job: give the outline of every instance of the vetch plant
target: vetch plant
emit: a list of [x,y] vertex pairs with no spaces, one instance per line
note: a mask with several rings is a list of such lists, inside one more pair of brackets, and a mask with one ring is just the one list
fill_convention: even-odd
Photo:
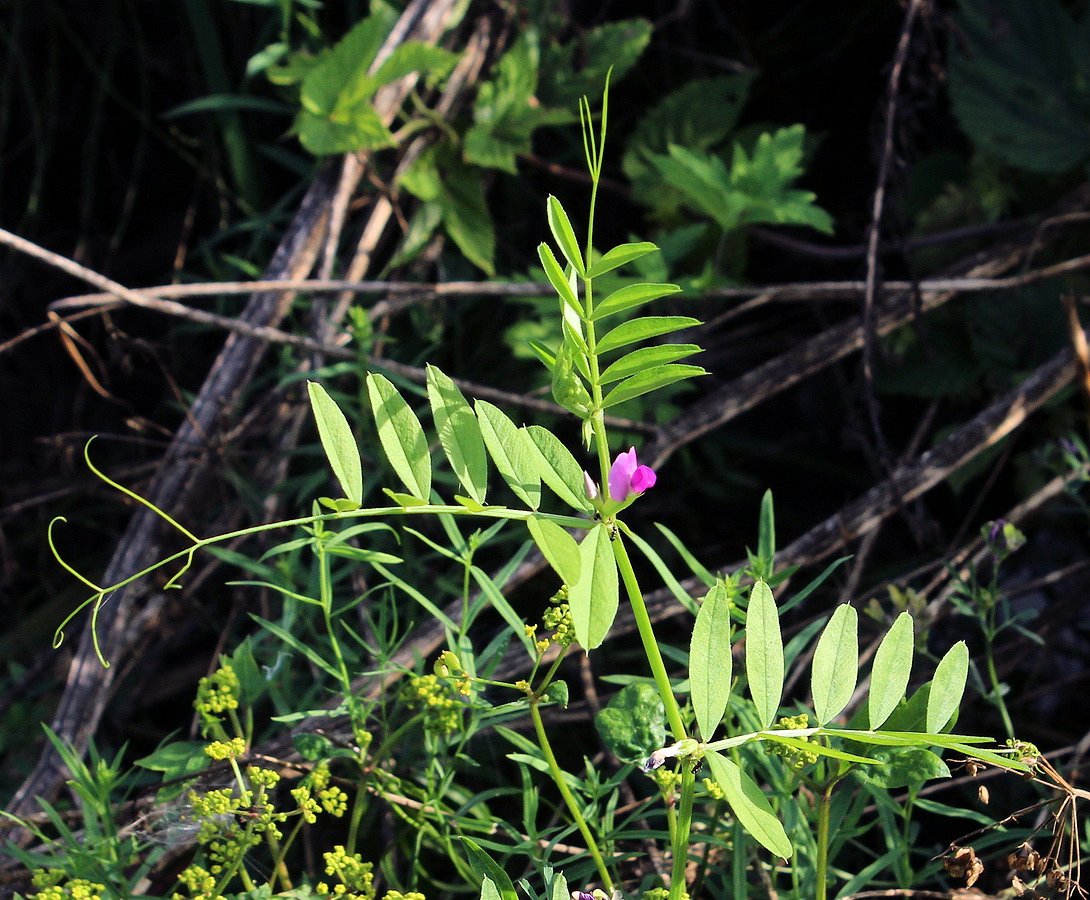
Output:
[[[347,716],[351,738],[338,744],[317,731],[296,735],[301,768],[285,793],[279,772],[248,760],[254,741],[253,702],[271,689],[245,646],[199,689],[198,706],[205,740],[172,758],[167,748],[146,766],[173,775],[195,771],[194,758],[215,760],[231,774],[231,785],[189,793],[204,853],[180,877],[179,896],[212,897],[239,886],[247,896],[300,896],[301,883],[319,893],[374,898],[376,869],[360,854],[362,825],[383,800],[415,831],[415,849],[442,847],[456,873],[490,899],[516,897],[515,881],[492,857],[517,835],[533,867],[560,837],[579,842],[571,868],[581,877],[573,896],[627,893],[682,900],[712,877],[707,847],[730,848],[733,889],[744,897],[749,848],[764,848],[769,880],[798,897],[827,898],[834,856],[846,843],[833,830],[834,806],[842,820],[866,797],[948,774],[943,752],[1026,773],[1031,765],[983,747],[990,738],[951,733],[965,688],[970,658],[964,642],[948,649],[928,682],[907,697],[914,659],[913,620],[907,612],[896,619],[878,645],[861,705],[845,724],[839,720],[860,687],[858,616],[845,604],[802,641],[783,640],[771,496],[762,504],[758,548],[745,572],[717,576],[708,572],[666,531],[708,590],[695,604],[651,545],[622,516],[660,480],[631,447],[611,460],[604,412],[618,404],[706,374],[702,367],[680,361],[701,352],[693,343],[651,343],[698,323],[693,317],[632,314],[679,290],[674,284],[631,282],[600,297],[598,279],[656,251],[654,244],[630,241],[598,254],[594,242],[596,204],[607,134],[608,92],[597,125],[585,98],[579,108],[591,186],[589,216],[581,239],[559,200],[550,196],[545,207],[552,243],[538,246],[540,263],[555,292],[562,337],[557,345],[532,344],[549,373],[554,400],[580,420],[586,463],[545,427],[518,424],[494,403],[468,400],[448,375],[429,365],[425,390],[433,431],[389,377],[375,371],[365,377],[366,406],[397,487],[383,486],[387,504],[365,506],[365,467],[348,417],[319,382],[307,384],[318,434],[341,496],[318,498],[311,514],[201,539],[88,464],[101,478],[153,509],[188,541],[186,548],[113,585],[99,585],[62,563],[91,590],[92,626],[109,593],[165,567],[177,583],[198,551],[261,532],[289,528],[300,534],[268,551],[262,561],[306,555],[312,569],[301,586],[265,578],[250,581],[283,596],[285,608],[314,613],[314,633],[305,641],[282,622],[256,618],[261,629],[324,681],[326,708],[280,715],[286,725],[317,716]],[[627,766],[611,777],[589,764],[583,776],[564,770],[541,708],[568,702],[568,686],[556,678],[569,648],[589,655],[607,641],[624,598],[639,636],[644,659],[596,722],[603,740]],[[389,709],[359,697],[355,680],[378,654],[345,615],[370,595],[339,599],[347,567],[358,567],[389,594],[409,596],[441,625],[446,644],[431,674],[412,674]],[[486,729],[512,744],[525,781],[523,831],[473,820],[474,803],[454,781],[470,737]],[[503,592],[508,571],[490,577],[474,560],[480,548],[514,525],[540,552],[556,577],[557,590],[539,625],[527,620]],[[669,876],[653,884],[628,883],[631,867],[614,840],[617,789],[627,779],[646,792],[647,776],[659,798]],[[634,547],[696,613],[687,654],[666,648],[656,631],[630,554]],[[421,541],[459,572],[460,614],[448,615],[425,590],[395,572],[403,557],[380,543],[392,535]],[[323,853],[329,879],[296,877],[289,869],[290,846],[319,816],[346,821],[344,842]],[[489,607],[505,622],[507,635],[526,653],[525,677],[511,683],[493,678],[504,644],[482,644],[477,622]],[[570,826],[538,838],[536,780],[551,778]],[[784,704],[785,671],[813,643],[809,705]],[[424,742],[416,795],[396,772],[396,753],[411,738]],[[430,449],[434,437],[458,488],[442,497]],[[543,869],[549,900],[568,895],[565,877]],[[437,521],[449,544],[409,526],[422,518]],[[503,725],[515,715],[529,715],[533,741]],[[794,607],[820,586],[835,564],[788,601]],[[687,878],[696,842],[704,847],[693,884]],[[465,537],[457,523],[468,520],[488,527]],[[680,661],[685,672],[672,675],[666,660]],[[420,874],[414,860],[409,889]]]

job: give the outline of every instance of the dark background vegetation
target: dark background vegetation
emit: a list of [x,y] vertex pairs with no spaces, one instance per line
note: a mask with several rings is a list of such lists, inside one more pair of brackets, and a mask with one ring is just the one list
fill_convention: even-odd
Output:
[[[0,0],[0,226],[130,286],[250,278],[260,274],[318,166],[290,133],[292,107],[265,78],[244,76],[247,59],[276,38],[279,16],[274,7],[240,2]],[[0,351],[0,628],[0,748],[4,755],[0,792],[12,793],[43,749],[37,722],[51,718],[75,641],[51,651],[52,630],[83,592],[49,555],[44,528],[55,515],[69,518],[60,546],[84,570],[98,572],[118,540],[133,508],[90,476],[82,462],[82,445],[95,434],[98,465],[138,491],[150,476],[222,342],[224,334],[146,311],[122,310],[78,322],[80,354],[103,391],[81,373],[53,329]],[[640,515],[667,522],[708,565],[727,565],[754,544],[760,494],[772,488],[782,546],[887,476],[902,452],[915,456],[1067,344],[1062,293],[1084,300],[1085,277],[1076,274],[1028,287],[968,295],[871,347],[880,376],[869,384],[855,352],[673,455]],[[811,147],[802,183],[836,222],[834,235],[766,225],[742,230],[720,246],[719,286],[865,278],[865,250],[889,109],[887,89],[906,10],[897,2],[693,2],[556,4],[565,40],[613,18],[644,16],[655,25],[652,41],[633,71],[615,86],[599,230],[603,247],[656,228],[624,179],[620,162],[625,138],[647,108],[691,78],[748,71],[755,77],[740,129],[805,124]],[[958,34],[955,4],[927,3],[911,34],[898,94],[881,231],[880,275],[889,278],[922,278],[1009,240],[1030,244],[1037,225],[1080,189],[1086,163],[1043,173],[1012,164],[968,133],[950,104],[949,51]],[[1041,613],[1032,628],[1045,638],[1045,650],[1013,634],[999,653],[1019,734],[1050,750],[1080,743],[1090,724],[1075,698],[1087,689],[1087,519],[1079,503],[1061,494],[1022,524],[1030,541],[1008,564],[1009,586],[1028,585],[1018,602]],[[1056,441],[1085,431],[1085,395],[1071,388],[956,476],[898,511],[865,546],[863,567],[843,566],[811,613],[842,599],[889,601],[886,583],[951,555],[1053,476]],[[167,606],[123,666],[97,740],[140,756],[186,719],[196,680],[243,633],[252,601],[220,585],[231,577],[219,570]],[[491,298],[463,298],[421,307],[389,324],[387,355],[407,363],[435,362],[453,374],[521,393],[544,383],[531,362],[512,355],[505,333],[528,307]],[[544,197],[555,192],[577,215],[586,201],[577,131],[569,126],[540,129],[516,176],[495,174],[486,181],[499,279],[526,277],[544,231]],[[671,399],[673,412],[837,322],[861,315],[862,297],[772,303],[702,336],[710,378]],[[232,508],[251,521],[262,518],[268,487],[250,479],[279,430],[275,399],[299,405],[299,385],[280,386],[294,353],[272,349],[249,395],[239,399],[237,439],[216,439],[218,476],[198,503],[211,519]],[[88,289],[63,273],[0,247],[0,343],[46,322],[50,303]],[[227,93],[270,101],[268,110],[235,112],[245,138],[243,179],[224,154],[225,116],[171,111],[199,97]],[[1076,215],[1052,227],[1047,244],[1016,265],[1015,273],[1080,255],[1086,249],[1087,225]],[[481,277],[448,245],[390,275],[427,281]],[[332,42],[366,12],[366,3],[328,3],[310,15],[323,32],[310,43]],[[389,181],[390,163],[380,154],[361,187],[356,216]],[[536,14],[530,7],[474,4],[516,33]],[[974,702],[964,716],[968,733],[1001,731],[991,707]],[[313,433],[303,431],[305,446],[286,471],[300,477],[318,465]],[[686,310],[711,321],[737,300],[697,299]],[[941,618],[942,643],[973,633],[967,622]],[[282,497],[289,512],[306,508],[306,491],[293,482]],[[927,233],[941,236],[927,246],[908,249],[907,240]],[[213,307],[232,315],[243,301],[226,297]],[[1010,5],[978,0],[998,21]],[[305,297],[288,326],[305,326]],[[387,260],[397,244],[393,233],[378,248]],[[672,410],[641,409],[650,422]],[[942,236],[976,226],[968,239]]]

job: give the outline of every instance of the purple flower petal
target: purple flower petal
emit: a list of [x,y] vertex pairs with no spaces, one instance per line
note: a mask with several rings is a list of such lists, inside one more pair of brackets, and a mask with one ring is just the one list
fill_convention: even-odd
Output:
[[629,450],[618,455],[611,468],[609,475],[609,492],[611,499],[617,502],[623,502],[629,496],[632,474],[639,468],[634,447]]
[[631,490],[637,494],[641,494],[655,485],[657,478],[656,473],[650,467],[643,465],[639,465],[636,469],[632,476],[630,484]]

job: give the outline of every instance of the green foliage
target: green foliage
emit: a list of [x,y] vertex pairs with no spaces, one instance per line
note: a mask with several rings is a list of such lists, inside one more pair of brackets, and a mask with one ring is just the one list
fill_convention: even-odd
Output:
[[709,741],[725,715],[730,695],[733,658],[730,650],[731,616],[731,597],[724,584],[720,581],[705,595],[694,623],[690,649],[690,690],[692,703],[702,738]]
[[403,43],[372,72],[378,52],[397,19],[396,9],[384,3],[375,3],[370,15],[358,23],[334,46],[313,57],[298,55],[270,75],[280,84],[298,83],[300,108],[295,123],[295,130],[303,146],[315,156],[377,149],[393,145],[394,139],[372,104],[375,92],[382,86],[398,80],[411,72],[419,72],[432,79],[444,76],[457,60],[457,56],[439,48],[414,42]]
[[784,678],[784,658],[778,611],[771,591],[765,581],[759,581],[753,586],[746,614],[746,670],[749,687],[758,715],[761,727],[766,728],[770,726],[780,705]]
[[666,736],[665,713],[662,699],[651,685],[641,682],[635,682],[621,689],[598,714],[595,721],[598,731],[606,745],[615,756],[626,762],[636,762],[645,758],[664,744]]
[[535,129],[544,125],[564,123],[571,121],[571,114],[563,110],[543,108],[536,100],[540,54],[538,32],[531,27],[522,32],[512,46],[496,63],[496,78],[480,85],[474,106],[472,127],[465,133],[464,154],[466,161],[483,167],[492,168],[516,174],[516,155],[529,152],[531,135]]
[[649,160],[665,183],[678,191],[685,206],[712,219],[725,231],[760,223],[806,225],[826,233],[832,233],[832,219],[825,211],[815,205],[816,195],[790,186],[802,173],[804,129],[798,125],[761,135],[750,154],[741,144],[735,144],[729,169],[721,157],[675,145],[669,146],[667,154],[651,155]]
[[487,207],[479,171],[461,161],[447,145],[441,144],[424,151],[400,178],[400,186],[423,202],[410,223],[409,230],[394,264],[399,264],[410,259],[422,249],[440,225],[465,257],[488,275],[494,275],[495,231],[491,215]]
[[975,143],[1010,165],[1038,173],[1063,173],[1086,161],[1090,154],[1090,14],[1077,19],[1057,0],[961,0],[950,37],[950,92],[954,111],[963,129]]

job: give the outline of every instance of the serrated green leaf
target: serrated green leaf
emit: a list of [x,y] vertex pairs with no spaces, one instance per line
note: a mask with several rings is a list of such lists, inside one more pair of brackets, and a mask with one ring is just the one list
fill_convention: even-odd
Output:
[[620,313],[659,298],[681,292],[681,288],[677,284],[661,283],[637,283],[619,289],[610,294],[600,301],[596,303],[591,318],[596,321],[609,316]]
[[369,374],[366,379],[369,398],[380,442],[392,468],[414,497],[427,503],[430,499],[431,479],[431,462],[426,439],[418,418],[391,382],[383,375]]
[[629,377],[620,383],[607,394],[603,401],[603,408],[607,408],[677,382],[708,374],[702,367],[683,364],[667,364]]
[[868,702],[869,724],[872,729],[878,729],[905,695],[909,680],[913,656],[913,622],[910,614],[904,611],[895,621],[879,646],[874,658]]
[[730,806],[736,817],[746,831],[763,846],[778,857],[785,859],[792,857],[793,849],[782,824],[776,816],[765,796],[750,776],[729,759],[717,752],[711,752],[706,755],[713,776],[722,789]]
[[538,247],[538,253],[546,276],[563,302],[571,306],[582,316],[584,312],[583,306],[572,289],[569,281],[551,249],[546,243],[542,242]]
[[[952,24],[949,52],[949,91],[953,110],[962,128],[976,144],[1008,164],[1040,173],[1062,173],[1084,162],[1090,154],[1090,93],[1087,89],[1090,25],[1084,5],[1067,6],[1055,0],[992,0],[988,4],[962,1]],[[1076,23],[1072,11],[1082,7],[1082,20]]]
[[702,352],[702,348],[694,344],[665,344],[640,348],[629,353],[614,362],[601,373],[600,380],[602,384],[607,384],[656,367]]
[[347,419],[334,401],[320,384],[308,380],[308,392],[321,443],[337,480],[347,499],[358,507],[362,501],[363,491],[362,464],[357,444]]
[[597,648],[603,642],[616,616],[619,599],[618,575],[607,527],[599,522],[585,537],[580,545],[580,577],[569,589],[569,605],[577,640],[586,651]]
[[645,682],[634,682],[622,688],[596,716],[595,725],[605,744],[614,755],[624,762],[637,762],[664,746],[666,739],[665,711],[662,700],[655,688]]
[[427,390],[440,442],[456,476],[471,498],[480,504],[484,504],[487,490],[487,456],[480,428],[472,409],[454,382],[438,368],[427,365]]
[[968,673],[969,655],[965,641],[959,641],[949,649],[937,666],[932,680],[928,697],[926,720],[926,731],[931,732],[941,732],[960,705],[964,692]]
[[546,559],[561,578],[565,585],[575,584],[579,579],[581,567],[580,548],[575,539],[562,527],[553,521],[532,516],[526,520],[527,527],[536,544]]
[[730,598],[722,582],[717,582],[705,596],[698,612],[692,633],[689,662],[689,674],[692,705],[696,715],[701,737],[705,742],[710,741],[725,713],[730,694],[732,673]]
[[657,245],[649,242],[633,242],[619,245],[609,250],[590,266],[587,277],[595,278],[640,258],[650,253],[658,251]]
[[573,508],[589,512],[595,508],[586,496],[583,477],[583,471],[574,457],[557,437],[548,430],[538,425],[531,425],[524,429],[536,454],[537,470],[542,481],[564,502]]
[[550,229],[555,241],[568,262],[581,277],[585,277],[586,269],[578,243],[570,221],[559,200],[554,196],[550,195],[547,200],[547,216]]
[[518,497],[532,509],[536,510],[540,502],[540,479],[529,437],[523,432],[497,407],[485,401],[476,400],[475,407],[484,443],[500,474]]
[[746,671],[750,691],[762,728],[768,728],[772,723],[779,708],[783,688],[784,672],[783,646],[777,607],[771,590],[762,579],[753,585],[746,616]]
[[666,316],[664,317],[643,317],[622,323],[604,335],[597,343],[597,349],[600,354],[605,354],[637,342],[670,333],[701,324],[699,320],[688,316]]
[[813,660],[811,683],[815,712],[819,724],[824,725],[840,713],[851,699],[858,678],[858,614],[854,607],[844,604],[837,608],[818,641]]

